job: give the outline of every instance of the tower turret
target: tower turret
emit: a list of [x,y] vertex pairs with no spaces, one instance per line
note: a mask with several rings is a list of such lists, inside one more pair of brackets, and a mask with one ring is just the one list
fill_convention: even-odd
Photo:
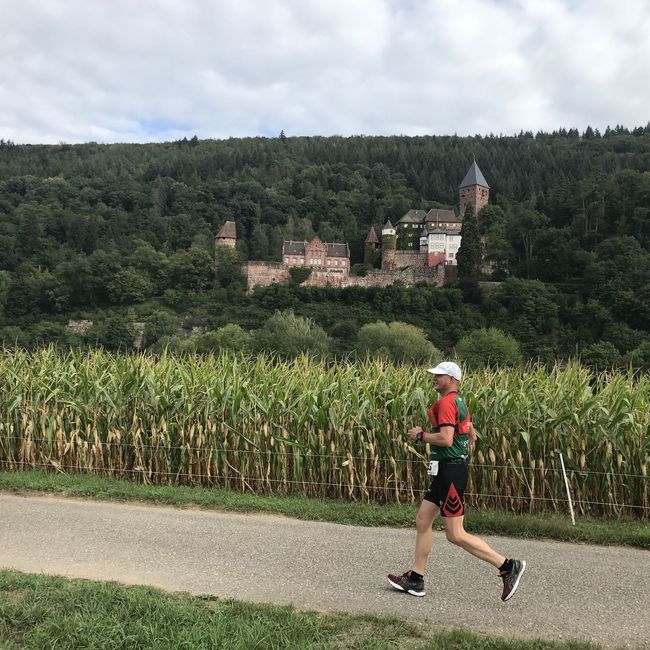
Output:
[[385,250],[395,250],[396,246],[396,231],[393,225],[389,219],[386,223],[382,229],[382,248]]
[[420,234],[420,241],[419,243],[420,251],[427,251],[428,247],[428,231],[425,225],[423,227]]
[[475,160],[474,160],[463,180],[459,187],[459,204],[460,214],[463,215],[468,204],[472,204],[476,215],[478,215],[481,209],[488,203],[489,197],[489,186]]
[[236,226],[234,221],[226,221],[215,236],[215,246],[228,246],[234,248],[236,245]]

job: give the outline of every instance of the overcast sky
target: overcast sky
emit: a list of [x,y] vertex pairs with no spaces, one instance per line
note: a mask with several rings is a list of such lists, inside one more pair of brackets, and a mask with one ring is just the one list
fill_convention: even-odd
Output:
[[575,127],[644,126],[650,119],[650,0],[311,0],[0,0],[0,137],[19,143],[136,142],[172,140],[184,137],[210,138],[288,135],[488,134]]

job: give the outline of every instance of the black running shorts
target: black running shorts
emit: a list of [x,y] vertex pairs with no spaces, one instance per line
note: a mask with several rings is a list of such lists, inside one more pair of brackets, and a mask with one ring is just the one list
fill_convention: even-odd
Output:
[[424,499],[431,502],[440,507],[442,517],[459,517],[464,515],[464,505],[463,498],[467,483],[468,472],[467,463],[464,461],[456,463],[452,463],[440,461],[438,475],[432,477],[431,485],[424,495]]

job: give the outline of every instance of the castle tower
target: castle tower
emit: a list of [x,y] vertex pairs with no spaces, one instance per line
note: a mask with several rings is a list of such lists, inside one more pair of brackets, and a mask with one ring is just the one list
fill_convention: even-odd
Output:
[[374,226],[371,226],[369,233],[365,241],[365,247],[370,249],[374,251],[379,247],[380,243],[375,231]]
[[364,263],[373,267],[380,261],[380,243],[373,226],[372,225],[364,244]]
[[228,246],[235,249],[236,243],[236,226],[234,221],[226,221],[215,236],[215,247],[224,246]]
[[463,215],[468,204],[473,205],[475,214],[478,215],[481,209],[488,203],[489,197],[489,186],[475,160],[474,160],[463,180],[459,187],[459,204],[460,214]]
[[420,241],[419,243],[420,251],[428,251],[428,231],[425,225],[423,227],[420,234]]
[[388,220],[382,229],[382,244],[381,267],[382,270],[391,270],[395,268],[396,244],[396,230],[390,220]]
[[386,250],[396,249],[396,231],[393,225],[389,219],[385,224],[382,229],[382,248]]

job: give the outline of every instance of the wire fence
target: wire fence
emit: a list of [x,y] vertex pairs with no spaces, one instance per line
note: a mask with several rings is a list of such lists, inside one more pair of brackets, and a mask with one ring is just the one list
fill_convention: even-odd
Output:
[[[273,491],[296,492],[295,488],[302,492],[310,493],[322,491],[346,495],[353,499],[378,493],[397,495],[397,501],[408,501],[409,497],[422,496],[428,488],[407,485],[403,479],[395,476],[391,485],[369,485],[361,484],[351,485],[345,481],[320,481],[312,479],[274,478],[267,476],[256,476],[244,474],[229,466],[232,473],[185,471],[179,469],[175,471],[156,470],[150,467],[95,467],[78,464],[66,464],[53,460],[42,462],[0,459],[0,470],[42,469],[57,472],[66,472],[96,475],[126,477],[143,482],[168,485],[207,485],[241,488],[249,491],[261,492],[252,485],[259,484]],[[505,493],[473,492],[465,492],[465,498],[474,504],[487,501],[484,505],[518,502],[525,504],[552,504],[555,510],[569,503],[569,499],[563,496],[520,495]],[[594,509],[613,510],[619,513],[626,511],[635,512],[642,517],[650,514],[650,505],[623,502],[615,500],[603,501],[578,497],[573,499],[574,505],[584,513]],[[470,467],[522,469],[521,467],[502,465],[476,464],[470,462]],[[216,451],[241,454],[260,453],[252,450],[219,449]],[[609,471],[607,477],[623,477],[628,475]],[[398,461],[424,465],[423,460],[410,460]],[[380,459],[357,457],[368,462],[374,462]],[[545,468],[541,471],[562,471],[555,468]],[[128,446],[136,449],[140,446],[132,444]],[[178,451],[186,447],[172,447]],[[200,447],[201,452],[211,451]],[[541,468],[528,468],[534,471]],[[638,478],[647,479],[640,474]],[[603,472],[591,472],[596,475]]]
[[[161,452],[181,451],[207,455],[216,453],[223,454],[240,454],[257,455],[271,453],[276,456],[290,458],[296,455],[293,451],[283,451],[276,448],[271,450],[245,449],[210,446],[194,447],[190,445],[167,445],[163,443],[156,445],[126,442],[117,440],[109,442],[80,439],[60,440],[45,438],[29,438],[14,436],[2,436],[0,440],[0,452],[3,439],[19,441],[23,444],[27,442],[40,445],[44,443],[51,446],[60,445],[74,445],[78,449],[90,450],[96,446],[143,450],[154,450]],[[429,461],[423,457],[419,458],[405,458],[396,460],[390,457],[358,456],[332,453],[323,454],[316,453],[311,450],[305,450],[300,453],[307,458],[334,460],[343,462],[350,461],[359,461],[365,463],[397,463],[403,465],[411,465],[424,466]],[[554,473],[562,473],[561,468],[544,465],[543,467],[516,463],[506,464],[478,463],[471,455],[467,460],[470,467],[490,469],[514,469],[528,471],[538,471]],[[572,466],[567,470],[578,474],[649,480],[649,475],[621,472],[613,470],[599,471]],[[292,443],[289,447],[299,447]]]

